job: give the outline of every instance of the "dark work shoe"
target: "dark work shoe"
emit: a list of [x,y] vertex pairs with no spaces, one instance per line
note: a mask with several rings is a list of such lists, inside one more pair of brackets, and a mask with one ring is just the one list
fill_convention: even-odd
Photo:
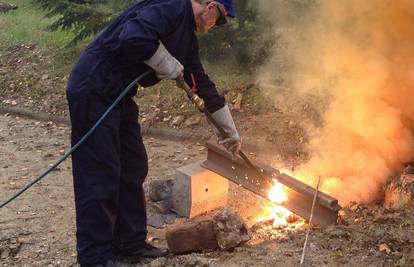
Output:
[[147,258],[155,258],[164,257],[168,255],[168,250],[166,249],[159,248],[155,247],[150,244],[144,242],[143,246],[131,253],[117,256],[117,260],[123,262],[134,263],[138,263]]
[[132,267],[131,265],[127,265],[124,263],[112,260],[111,260],[104,264],[87,265],[80,265],[80,267]]

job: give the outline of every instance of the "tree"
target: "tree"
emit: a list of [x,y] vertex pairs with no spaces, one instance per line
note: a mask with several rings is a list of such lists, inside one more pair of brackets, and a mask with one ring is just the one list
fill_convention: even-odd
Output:
[[[276,39],[268,31],[265,35],[262,27],[270,27],[269,23],[261,16],[260,17],[254,6],[256,0],[234,0],[234,3],[237,8],[237,18],[229,20],[229,24],[212,31],[209,35],[200,35],[200,52],[202,56],[215,60],[218,58],[228,62],[229,61],[235,59],[237,64],[254,64],[259,63],[267,57],[269,49],[273,44]],[[34,0],[43,9],[47,11],[46,17],[51,17],[57,19],[48,27],[52,30],[59,30],[71,31],[75,33],[75,37],[68,45],[73,45],[87,37],[96,34],[113,20],[125,7],[134,2],[134,0]]]
[[200,36],[200,53],[210,60],[215,60],[220,59],[227,62],[232,61],[237,64],[252,65],[261,64],[268,56],[271,48],[274,44],[277,38],[270,29],[272,28],[270,22],[257,11],[256,4],[256,0],[234,0],[234,4],[237,8],[236,19],[229,19],[229,24],[213,30],[207,35]]
[[49,27],[50,30],[59,30],[71,31],[75,33],[75,37],[68,45],[73,45],[87,37],[97,33],[112,21],[113,19],[124,7],[133,2],[133,0],[33,0],[43,9],[47,11],[46,17],[57,18]]

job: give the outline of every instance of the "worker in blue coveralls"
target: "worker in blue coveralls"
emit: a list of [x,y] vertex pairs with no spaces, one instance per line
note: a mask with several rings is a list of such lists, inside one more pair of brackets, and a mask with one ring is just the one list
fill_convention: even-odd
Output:
[[[144,77],[139,83],[145,87],[151,86],[163,79],[176,80],[183,76],[190,87],[196,82],[197,93],[205,102],[206,107],[213,117],[223,127],[230,137],[224,140],[218,135],[222,144],[233,153],[237,153],[242,143],[225,100],[218,92],[215,85],[205,72],[200,61],[196,32],[206,33],[212,28],[226,23],[226,16],[235,17],[232,0],[142,0],[136,2],[127,9],[104,30],[95,39],[84,51],[72,70],[68,83],[67,92],[72,128],[72,144],[76,143],[104,112],[119,94],[138,76],[149,70],[154,70],[151,74]],[[78,262],[83,266],[108,266],[119,261],[138,262],[143,258],[153,258],[165,256],[168,252],[146,243],[147,229],[147,221],[143,183],[148,171],[147,155],[140,132],[140,126],[138,122],[138,108],[132,98],[136,93],[136,86],[109,115],[90,137],[72,156],[76,213]]]

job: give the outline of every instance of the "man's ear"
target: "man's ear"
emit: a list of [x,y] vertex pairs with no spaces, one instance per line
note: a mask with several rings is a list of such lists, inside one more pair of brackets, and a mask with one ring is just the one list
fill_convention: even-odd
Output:
[[217,7],[217,3],[213,1],[209,3],[208,2],[207,9],[210,10],[218,8]]

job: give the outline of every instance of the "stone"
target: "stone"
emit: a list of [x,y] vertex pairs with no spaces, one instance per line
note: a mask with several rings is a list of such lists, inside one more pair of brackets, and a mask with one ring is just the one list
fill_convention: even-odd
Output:
[[414,163],[411,163],[407,165],[404,170],[404,174],[414,174]]
[[184,123],[185,126],[187,127],[191,127],[196,126],[200,124],[201,124],[202,119],[199,115],[195,115],[187,119]]
[[148,186],[149,190],[149,197],[151,201],[156,202],[170,199],[172,195],[172,188],[174,183],[174,179],[156,179],[158,180],[154,180],[150,181]]
[[401,207],[405,205],[414,203],[414,174],[404,174],[394,179],[389,183],[385,189],[384,206],[388,208],[391,207],[397,207],[395,208]]
[[176,170],[175,179],[172,189],[171,209],[179,215],[184,217],[191,218],[222,207],[227,204],[228,197],[229,181],[221,176],[202,167],[202,161],[201,161],[182,167]]
[[7,249],[5,249],[1,251],[1,255],[0,258],[3,259],[7,259],[9,257],[10,251],[10,250],[6,248]]
[[324,230],[327,236],[328,236],[333,239],[342,238],[348,238],[350,235],[347,231],[341,228],[336,227],[331,225],[332,226],[329,226],[325,229]]
[[162,267],[166,266],[166,263],[167,259],[165,258],[160,258],[156,259],[152,261],[149,263],[149,267]]
[[213,218],[214,222],[214,229],[217,242],[221,250],[229,250],[238,246],[250,240],[251,236],[244,222],[241,218],[236,212],[233,208],[226,206],[215,213]]
[[166,199],[168,200],[163,200],[156,202],[153,203],[153,205],[155,209],[158,212],[162,214],[167,214],[171,213],[171,199]]
[[153,213],[149,213],[148,215],[147,213],[147,225],[154,228],[159,229],[163,228],[164,224],[165,224],[163,216],[160,214]]
[[171,122],[171,126],[173,126],[177,127],[181,125],[185,118],[183,115],[179,115],[179,116],[174,117],[172,121]]
[[172,117],[171,115],[168,116],[163,118],[163,122],[167,122],[171,121]]

